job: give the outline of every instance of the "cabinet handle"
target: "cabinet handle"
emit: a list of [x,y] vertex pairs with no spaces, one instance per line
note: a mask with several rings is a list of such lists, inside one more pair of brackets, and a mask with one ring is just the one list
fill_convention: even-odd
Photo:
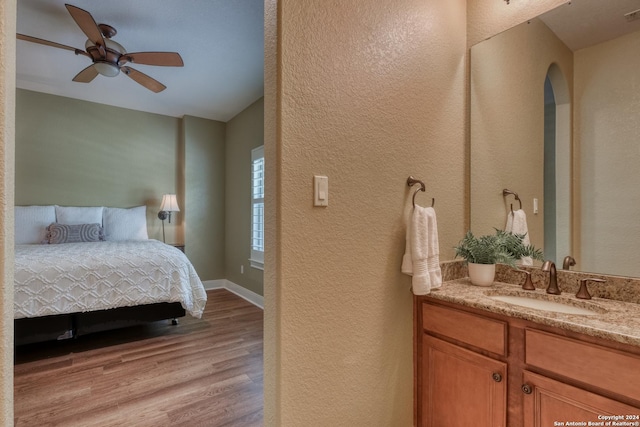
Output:
[[492,377],[495,382],[501,382],[502,380],[502,375],[499,373],[494,373],[493,372]]
[[530,385],[526,384],[523,384],[521,388],[524,393],[526,394],[530,394],[532,393],[532,389]]

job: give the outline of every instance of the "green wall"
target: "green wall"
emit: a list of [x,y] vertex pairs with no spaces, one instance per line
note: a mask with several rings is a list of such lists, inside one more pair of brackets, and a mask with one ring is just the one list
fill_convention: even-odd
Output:
[[[146,204],[150,238],[162,239],[162,224],[157,215],[163,193],[177,193],[181,211],[173,215],[171,224],[165,223],[166,243],[185,242],[187,255],[203,280],[227,279],[262,296],[262,271],[249,267],[250,199],[250,169],[251,149],[263,144],[263,99],[258,100],[227,123],[187,116],[181,119],[131,110],[19,89],[16,104],[16,174],[15,205],[44,204],[126,207]],[[244,274],[240,274],[240,265],[244,265]]]
[[[176,170],[176,153],[179,146],[180,119],[119,108],[24,90],[17,90],[16,103],[16,154],[15,205],[44,204],[126,207],[146,204],[150,238],[162,239],[161,222],[157,216],[163,193],[179,192]],[[180,225],[181,215],[177,215],[177,222],[166,229],[168,242],[179,236],[174,226]]]
[[[262,145],[264,140],[264,100],[262,97],[228,122],[226,132],[226,193],[225,202],[226,220],[225,263],[227,279],[248,289],[263,296],[263,272],[250,266],[248,260],[250,256],[251,198],[251,150]],[[245,271],[241,274],[241,265]]]
[[183,120],[185,155],[184,169],[185,183],[185,208],[188,213],[185,226],[186,253],[193,263],[199,265],[198,273],[202,278],[215,279],[225,278],[224,257],[225,227],[225,212],[224,208],[225,190],[225,123],[193,117],[185,116]]

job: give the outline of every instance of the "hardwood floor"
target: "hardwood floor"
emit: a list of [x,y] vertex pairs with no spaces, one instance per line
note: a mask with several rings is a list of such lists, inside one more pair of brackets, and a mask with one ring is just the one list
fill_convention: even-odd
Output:
[[225,290],[208,291],[208,301],[202,320],[186,315],[177,327],[163,321],[143,326],[95,334],[71,340],[18,347],[15,356],[14,400],[16,426],[187,426],[260,426],[263,418],[263,311],[243,299]]

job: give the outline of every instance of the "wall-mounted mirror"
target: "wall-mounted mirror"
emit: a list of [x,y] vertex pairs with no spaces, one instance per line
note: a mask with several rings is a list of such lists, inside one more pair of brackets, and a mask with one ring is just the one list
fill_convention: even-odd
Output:
[[531,243],[545,249],[545,256],[561,265],[565,255],[572,255],[577,261],[575,270],[640,277],[640,263],[636,259],[640,249],[640,62],[640,0],[575,0],[476,45],[471,50],[471,230],[475,233],[491,233],[494,228],[504,228],[508,212],[520,206],[512,196],[503,197],[503,189],[507,188],[519,194],[526,217]]

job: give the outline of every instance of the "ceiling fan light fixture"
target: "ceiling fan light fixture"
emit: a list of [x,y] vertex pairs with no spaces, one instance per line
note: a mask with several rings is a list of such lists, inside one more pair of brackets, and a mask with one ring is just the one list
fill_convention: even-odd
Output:
[[103,61],[96,61],[94,64],[96,71],[100,74],[107,77],[114,77],[118,75],[120,71],[119,67],[115,64],[109,62]]
[[126,50],[123,46],[116,42],[110,39],[105,39],[106,47],[115,51],[121,54],[125,54]]

